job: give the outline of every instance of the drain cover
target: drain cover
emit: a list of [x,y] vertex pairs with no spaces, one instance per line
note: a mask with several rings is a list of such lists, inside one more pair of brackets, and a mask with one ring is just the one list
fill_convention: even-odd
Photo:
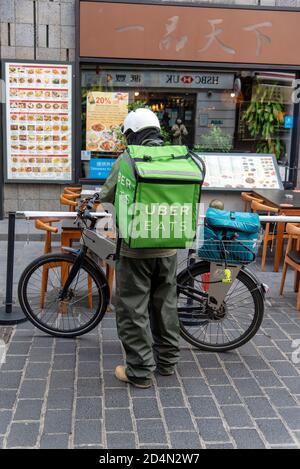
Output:
[[13,330],[13,328],[11,327],[0,327],[0,340],[4,341],[4,342],[6,345],[9,341],[11,337]]

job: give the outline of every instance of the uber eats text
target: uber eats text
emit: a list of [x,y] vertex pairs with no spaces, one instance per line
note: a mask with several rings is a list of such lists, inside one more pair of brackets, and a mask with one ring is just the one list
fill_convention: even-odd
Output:
[[121,236],[125,238],[129,236],[133,239],[141,238],[146,239],[160,238],[161,239],[182,239],[183,237],[188,239],[193,238],[194,234],[193,225],[194,204],[190,203],[179,204],[177,203],[170,204],[164,203],[149,203],[149,204],[137,202],[131,204],[128,194],[120,194],[120,200],[118,217]]

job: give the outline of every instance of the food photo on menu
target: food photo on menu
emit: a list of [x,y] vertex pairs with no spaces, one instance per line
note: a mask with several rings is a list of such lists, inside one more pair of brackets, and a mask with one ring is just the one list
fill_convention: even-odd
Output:
[[45,180],[72,180],[72,102],[72,68],[68,65],[48,65],[20,64],[16,65],[7,63],[6,66],[8,99],[6,111],[7,132],[8,136],[7,143],[7,173],[8,179],[21,180],[31,178]]
[[209,188],[247,189],[260,188],[266,189],[267,188],[280,188],[280,184],[278,178],[278,172],[276,168],[276,163],[272,155],[236,155],[214,154],[208,155],[201,155],[205,162],[207,170],[206,177],[203,186]]

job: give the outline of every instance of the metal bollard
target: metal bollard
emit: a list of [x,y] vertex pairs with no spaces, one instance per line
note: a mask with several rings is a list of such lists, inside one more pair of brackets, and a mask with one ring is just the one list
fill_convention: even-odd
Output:
[[15,306],[13,302],[13,283],[14,261],[15,228],[16,212],[9,212],[8,231],[7,256],[7,262],[6,285],[6,293],[4,306],[0,306],[0,325],[13,325],[24,322],[27,320],[19,306]]

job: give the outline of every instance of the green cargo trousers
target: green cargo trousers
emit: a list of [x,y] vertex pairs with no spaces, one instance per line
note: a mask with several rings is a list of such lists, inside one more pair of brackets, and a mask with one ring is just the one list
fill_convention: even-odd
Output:
[[179,322],[177,310],[176,274],[177,262],[177,255],[169,257],[145,259],[137,259],[121,256],[116,263],[116,291],[117,295],[116,310],[116,315],[118,334],[126,353],[127,376],[134,378],[149,379],[156,366],[167,371],[172,370],[179,360]]

